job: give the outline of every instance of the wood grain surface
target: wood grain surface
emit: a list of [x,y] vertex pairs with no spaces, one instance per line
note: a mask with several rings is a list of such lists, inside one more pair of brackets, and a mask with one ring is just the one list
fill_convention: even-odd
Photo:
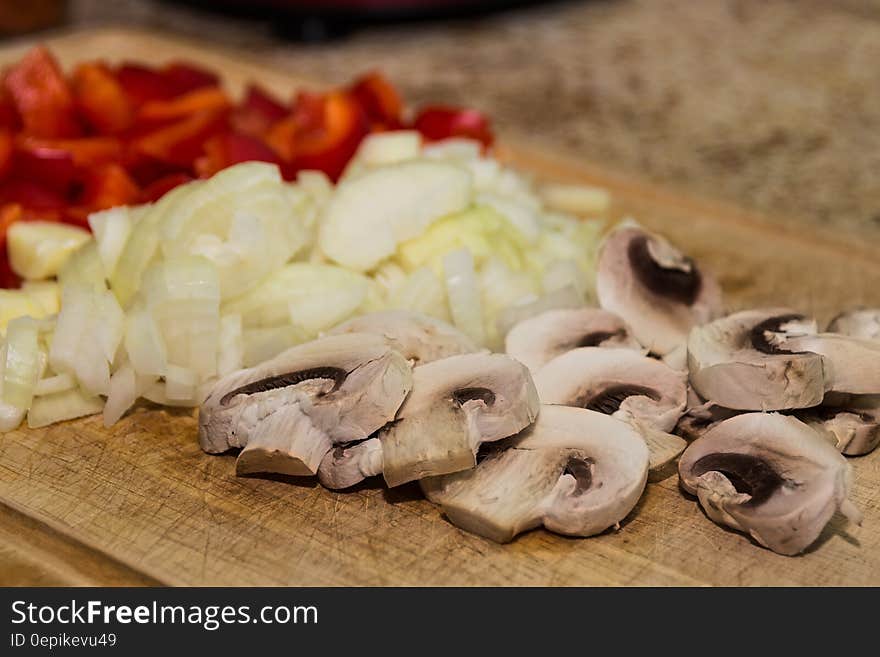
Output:
[[[235,477],[233,456],[208,457],[198,449],[194,413],[168,411],[144,405],[107,431],[97,416],[34,431],[24,429],[0,435],[0,584],[33,585],[63,584],[292,585],[880,585],[880,453],[850,460],[856,473],[853,500],[866,514],[862,527],[852,527],[836,515],[816,544],[800,557],[783,557],[761,548],[744,535],[721,528],[707,519],[695,501],[680,492],[676,476],[649,485],[641,502],[619,530],[589,539],[567,539],[539,529],[504,547],[454,528],[411,485],[389,491],[374,482],[347,493],[328,492],[310,480]],[[843,236],[768,227],[760,218],[721,204],[699,200],[609,173],[600,167],[543,151],[540,145],[505,134],[499,156],[543,179],[600,183],[614,193],[617,215],[631,214],[671,238],[719,274],[731,308],[762,304],[790,305],[827,319],[832,313],[857,304],[880,304],[880,244],[859,244]],[[239,54],[149,34],[110,30],[59,36],[48,41],[65,64],[89,58],[161,60],[187,58],[220,70],[234,92],[252,78],[285,95],[301,82]],[[21,43],[0,51],[0,64],[18,57],[29,44]]]

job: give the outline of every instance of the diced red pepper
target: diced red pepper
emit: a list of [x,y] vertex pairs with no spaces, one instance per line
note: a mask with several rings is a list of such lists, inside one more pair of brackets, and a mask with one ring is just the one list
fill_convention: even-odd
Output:
[[73,95],[55,60],[44,47],[37,47],[28,52],[23,59],[9,70],[4,79],[5,88],[13,102],[22,121],[25,132],[34,136],[50,138],[77,137],[81,132],[81,128],[76,120]]
[[360,106],[350,94],[334,92],[327,95],[324,107],[322,126],[299,134],[295,143],[294,165],[300,169],[322,169],[333,180],[338,179],[348,162],[354,154],[364,136],[368,135],[370,128],[368,120]]
[[413,125],[426,139],[433,141],[441,140],[452,137],[461,137],[473,139],[482,143],[484,147],[490,147],[494,139],[488,118],[480,112],[473,110],[441,106],[434,106],[422,109],[415,118]]
[[20,136],[16,141],[16,147],[21,151],[25,151],[39,155],[51,152],[69,153],[75,166],[88,167],[120,159],[123,151],[121,142],[117,138],[111,137],[87,137],[78,139],[56,140],[42,139],[26,136]]
[[100,134],[109,135],[121,133],[129,127],[133,119],[133,112],[131,104],[122,86],[113,73],[102,63],[85,63],[76,68],[72,80],[72,87],[77,109],[87,124]]
[[65,218],[67,222],[76,224],[88,228],[88,215],[93,212],[113,207],[138,203],[141,194],[140,190],[121,165],[110,163],[90,170],[85,178],[83,190],[75,205],[68,208]]
[[173,95],[163,75],[155,69],[136,64],[127,63],[122,65],[115,71],[117,79],[133,106],[139,106],[150,101],[169,98]]
[[0,128],[0,179],[4,178],[10,171],[13,161],[14,144],[11,132],[5,128]]
[[136,153],[149,156],[161,162],[191,170],[196,158],[202,154],[203,144],[208,138],[225,130],[226,124],[225,113],[209,112],[194,114],[182,120],[160,128],[136,139],[131,146]]
[[137,114],[138,120],[149,122],[158,122],[175,120],[187,117],[200,112],[220,112],[231,108],[231,101],[224,91],[216,87],[195,90],[170,100],[154,100],[142,106]]
[[235,130],[241,133],[254,136],[262,136],[270,129],[272,125],[284,119],[288,113],[288,109],[276,99],[263,89],[255,85],[250,85],[242,102],[232,115],[232,124]]
[[[77,178],[79,172],[74,162],[73,155],[68,151],[49,148],[24,149],[15,150],[11,175],[19,182],[34,186],[40,189],[46,189],[61,198],[65,197]],[[32,203],[24,202],[25,205],[30,207]]]
[[25,215],[34,216],[50,220],[59,218],[68,203],[64,195],[51,188],[33,181],[15,178],[0,184],[0,203],[15,203],[21,205]]
[[395,129],[402,125],[403,102],[394,86],[383,76],[377,72],[372,72],[360,78],[351,88],[352,93],[373,123],[381,126],[385,129]]
[[15,107],[10,96],[6,90],[5,81],[0,84],[0,128],[12,131],[18,131],[20,128],[20,121]]
[[221,83],[220,77],[212,72],[188,63],[174,62],[162,68],[161,74],[172,96],[186,94],[204,87],[218,87]]
[[196,160],[196,171],[202,177],[208,177],[221,170],[238,163],[249,161],[261,161],[274,163],[280,166],[283,164],[277,154],[263,142],[251,136],[231,133],[214,136],[206,142],[204,148],[205,154]]
[[192,176],[181,173],[170,174],[156,180],[146,187],[141,193],[140,202],[143,203],[153,202],[164,196],[164,194],[178,186],[184,184],[193,180]]

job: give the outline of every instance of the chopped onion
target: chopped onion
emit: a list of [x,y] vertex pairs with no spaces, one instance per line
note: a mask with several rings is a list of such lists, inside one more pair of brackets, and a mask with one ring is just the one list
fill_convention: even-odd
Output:
[[434,316],[439,319],[448,320],[449,316],[445,285],[429,267],[423,267],[412,272],[388,295],[387,307],[393,309],[408,309]]
[[58,275],[58,281],[62,289],[68,285],[78,285],[97,290],[106,290],[105,274],[95,241],[89,241],[72,254],[62,267]]
[[545,184],[540,189],[540,195],[542,199],[550,209],[562,212],[585,216],[604,216],[609,212],[611,205],[611,194],[605,189],[589,185],[573,184]]
[[34,396],[42,396],[65,391],[70,389],[76,387],[76,381],[70,374],[64,373],[38,380],[34,389]]
[[244,356],[244,345],[242,335],[242,319],[240,314],[228,314],[220,318],[219,347],[217,361],[217,374],[223,376],[243,367]]
[[27,414],[28,428],[38,428],[62,421],[100,413],[104,405],[103,400],[99,397],[90,395],[77,388],[35,398]]
[[105,273],[108,277],[112,277],[132,229],[133,221],[128,207],[117,207],[90,214],[88,221],[95,237],[98,252]]
[[119,367],[113,374],[110,379],[108,394],[103,410],[103,420],[105,428],[111,426],[117,422],[129,408],[133,406],[139,395],[136,375],[134,369],[130,363],[126,362]]
[[0,433],[11,431],[19,427],[26,414],[26,411],[15,407],[5,402],[0,401]]
[[38,339],[38,328],[36,322],[27,316],[11,320],[7,328],[6,339],[2,352],[3,369],[2,401],[19,409],[27,410],[32,403],[35,387],[44,366]]
[[472,254],[466,249],[459,249],[444,255],[443,262],[448,304],[453,323],[462,331],[478,344],[485,344],[486,340],[479,288],[477,282]]
[[164,376],[167,369],[167,351],[155,319],[143,304],[135,304],[127,314],[126,320],[124,342],[126,352],[134,370],[138,375],[147,376]]
[[190,369],[169,364],[166,372],[165,381],[165,393],[168,399],[177,402],[194,402],[196,396],[197,386],[199,378],[196,372]]
[[270,359],[289,348],[307,341],[311,338],[301,328],[290,325],[272,328],[256,328],[244,330],[242,334],[243,348],[243,367],[251,367]]

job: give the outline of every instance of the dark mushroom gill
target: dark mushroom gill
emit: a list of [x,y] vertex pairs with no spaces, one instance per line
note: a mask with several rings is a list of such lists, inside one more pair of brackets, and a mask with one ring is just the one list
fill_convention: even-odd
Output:
[[655,261],[649,250],[649,237],[643,235],[632,239],[628,247],[627,253],[630,264],[639,282],[650,291],[657,295],[685,305],[692,305],[698,297],[702,287],[702,278],[691,258],[684,258],[684,262],[690,264],[690,271],[673,268],[665,268]]
[[614,338],[621,338],[625,337],[626,333],[622,328],[615,331],[597,331],[591,332],[572,342],[570,346],[566,345],[571,349],[583,347],[595,347],[600,345],[607,340]]
[[717,471],[726,477],[738,492],[750,495],[751,499],[744,504],[752,507],[759,506],[765,502],[785,483],[785,479],[765,460],[748,454],[728,453],[713,453],[702,457],[693,464],[692,471],[693,475],[698,477],[710,471]]
[[461,407],[467,402],[473,400],[481,400],[488,406],[494,405],[495,399],[495,393],[489,389],[480,387],[470,387],[455,390],[452,394],[453,401]]
[[572,456],[567,461],[564,468],[563,473],[573,476],[576,481],[576,486],[573,495],[580,495],[587,491],[592,485],[592,472],[593,460],[586,458]]
[[594,394],[581,399],[573,405],[608,415],[617,412],[625,399],[632,396],[646,396],[655,401],[659,401],[660,397],[659,393],[652,389],[634,384],[620,384],[607,387]]
[[805,319],[804,315],[796,314],[787,314],[779,316],[768,318],[752,327],[749,336],[749,340],[753,348],[763,353],[770,354],[792,354],[798,352],[792,352],[771,343],[767,337],[767,333],[780,333],[782,325],[794,321],[801,321]]
[[287,387],[311,380],[330,380],[335,382],[331,392],[337,390],[345,380],[348,374],[345,370],[334,367],[317,367],[261,379],[232,390],[221,398],[220,404],[225,405],[234,397],[241,394],[250,395],[275,389]]

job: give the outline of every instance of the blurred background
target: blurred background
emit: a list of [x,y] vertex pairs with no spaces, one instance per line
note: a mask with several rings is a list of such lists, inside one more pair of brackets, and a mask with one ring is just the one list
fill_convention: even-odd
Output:
[[0,29],[6,38],[40,38],[37,31],[119,25],[177,33],[245,50],[291,72],[330,83],[344,83],[363,71],[379,67],[396,83],[410,102],[455,102],[487,111],[501,134],[522,134],[605,167],[762,212],[775,220],[830,227],[874,240],[880,237],[880,15],[880,0],[609,0],[540,2],[493,0],[262,0],[210,2],[155,0],[0,0]]

